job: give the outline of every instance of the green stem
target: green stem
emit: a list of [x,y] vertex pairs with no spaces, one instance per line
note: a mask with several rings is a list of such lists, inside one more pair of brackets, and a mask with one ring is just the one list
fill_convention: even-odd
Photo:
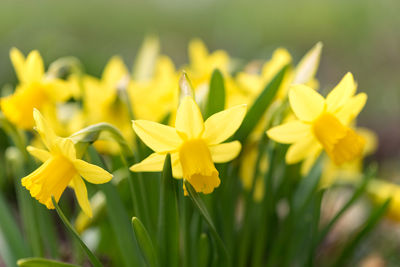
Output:
[[76,238],[87,255],[94,267],[103,267],[103,266],[96,256],[94,255],[82,240],[79,235],[70,223],[58,205],[53,196],[52,197],[52,201],[57,213],[70,233]]

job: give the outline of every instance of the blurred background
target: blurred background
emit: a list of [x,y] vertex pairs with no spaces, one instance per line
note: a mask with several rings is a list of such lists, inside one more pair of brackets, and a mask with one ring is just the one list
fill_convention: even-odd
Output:
[[381,174],[387,178],[400,182],[400,19],[398,13],[400,9],[400,0],[384,0],[380,1],[366,0],[354,1],[340,0],[318,1],[314,0],[298,1],[283,0],[279,1],[223,1],[212,0],[198,1],[170,0],[130,1],[116,0],[110,1],[102,0],[80,1],[76,0],[62,1],[39,0],[35,1],[16,1],[2,0],[0,4],[0,86],[9,83],[15,83],[16,78],[9,59],[9,49],[14,46],[26,53],[33,49],[39,49],[47,64],[59,57],[73,55],[81,59],[88,73],[99,76],[108,59],[115,54],[123,56],[127,65],[132,66],[135,55],[145,35],[151,33],[160,36],[162,53],[171,56],[177,66],[187,62],[187,46],[190,39],[196,37],[202,38],[210,50],[225,49],[232,57],[247,60],[260,59],[265,60],[269,59],[273,50],[281,46],[287,48],[293,55],[295,62],[318,41],[322,41],[324,45],[321,64],[317,76],[320,81],[322,90],[331,89],[347,71],[352,71],[358,83],[360,91],[368,92],[369,99],[365,110],[361,113],[359,124],[372,129],[379,135],[380,146],[374,159],[379,161]]

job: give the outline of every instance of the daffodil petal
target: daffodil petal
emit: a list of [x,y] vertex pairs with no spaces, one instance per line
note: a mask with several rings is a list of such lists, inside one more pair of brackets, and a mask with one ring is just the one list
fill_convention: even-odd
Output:
[[30,52],[27,57],[25,63],[25,70],[24,76],[27,81],[39,81],[43,78],[44,72],[44,66],[43,61],[38,51],[34,50],[34,51]]
[[365,105],[367,100],[367,95],[364,93],[360,93],[355,96],[351,98],[347,102],[344,106],[335,113],[336,117],[344,124],[347,125],[356,117],[357,117]]
[[102,75],[102,79],[106,86],[111,87],[116,87],[121,80],[124,76],[128,75],[128,71],[121,57],[117,56],[113,56],[109,61],[105,67]]
[[312,121],[320,115],[324,109],[325,101],[323,97],[317,92],[313,89],[307,86],[303,85],[294,85],[289,92],[289,98],[290,104],[292,109],[295,114],[300,120],[308,122]]
[[81,177],[75,175],[71,181],[71,184],[75,192],[76,197],[80,206],[85,214],[89,217],[91,218],[92,216],[92,210],[88,197],[86,186],[84,182]]
[[58,145],[61,153],[71,159],[76,159],[76,152],[74,144],[71,139],[67,138],[59,138],[59,140]]
[[310,136],[310,137],[305,138],[291,145],[288,150],[286,154],[286,162],[289,164],[293,164],[299,162],[304,159],[309,155],[310,155],[310,152],[314,151],[315,147],[321,146],[318,142],[314,137]]
[[27,149],[28,152],[33,156],[38,159],[42,162],[44,162],[50,158],[51,156],[51,155],[48,151],[31,146],[28,146]]
[[181,179],[183,176],[183,172],[179,157],[179,153],[173,153],[172,155],[171,153],[172,171],[173,177],[177,179]]
[[204,139],[208,145],[212,145],[221,143],[234,134],[241,124],[245,116],[247,105],[239,105],[217,113],[211,116],[205,121],[204,126],[204,131],[202,135],[202,139]]
[[209,147],[211,155],[213,162],[218,163],[222,163],[230,161],[235,158],[237,157],[240,152],[241,148],[241,145],[239,141],[232,141],[234,142],[225,143],[212,146]]
[[77,159],[73,161],[74,166],[80,175],[86,180],[91,183],[96,184],[102,184],[107,182],[111,180],[113,176],[113,175],[101,168],[101,167],[91,164],[79,159]]
[[58,138],[55,134],[53,130],[48,124],[48,123],[37,109],[34,109],[33,113],[34,121],[35,119],[36,128],[35,128],[40,135],[43,141],[47,148],[51,151],[55,148],[57,142],[56,141]]
[[155,152],[166,152],[175,150],[181,145],[182,141],[175,129],[172,127],[160,124],[155,122],[142,120],[134,120],[133,123],[133,128],[142,141]]
[[302,164],[301,169],[301,173],[303,176],[307,175],[313,166],[315,162],[320,154],[322,150],[322,148],[323,147],[315,145],[309,152],[309,155],[307,156]]
[[134,165],[130,167],[130,170],[134,172],[158,172],[162,170],[166,155],[164,154],[153,153],[140,162],[135,164]]
[[274,127],[267,131],[267,135],[273,140],[277,142],[282,143],[289,144],[294,143],[306,137],[310,134],[311,126],[302,122],[298,120],[296,120]]
[[23,82],[24,80],[24,68],[25,58],[21,51],[16,48],[12,48],[10,52],[10,58],[14,68],[19,81]]
[[194,139],[199,137],[203,131],[204,127],[203,119],[200,110],[198,106],[195,102],[191,96],[187,96],[182,99],[177,112],[175,126],[176,130],[187,138],[190,139]]
[[357,87],[354,81],[353,75],[349,72],[342,78],[342,79],[339,83],[328,95],[326,99],[327,107],[328,112],[334,113],[335,112],[339,109],[355,94],[356,88]]

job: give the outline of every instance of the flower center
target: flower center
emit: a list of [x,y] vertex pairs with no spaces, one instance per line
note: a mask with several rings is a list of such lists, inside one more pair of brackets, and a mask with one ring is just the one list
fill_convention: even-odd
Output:
[[180,162],[182,166],[183,178],[187,180],[193,187],[197,192],[202,192],[206,194],[213,192],[214,188],[218,187],[220,183],[219,174],[215,167],[211,157],[211,154],[206,144],[203,140],[199,139],[195,139],[193,140],[189,140],[184,142],[180,148],[179,152]]
[[68,159],[61,155],[58,155],[53,157],[48,160],[43,164],[35,171],[29,175],[22,179],[22,185],[26,187],[30,192],[32,197],[36,198],[39,202],[45,205],[49,210],[54,208],[51,198],[53,195],[57,203],[61,195],[70,182],[74,175],[79,175],[72,163]]
[[348,127],[343,125],[336,117],[331,114],[325,112],[314,121],[312,128],[315,136],[322,145],[330,158],[338,165],[342,164],[342,163],[351,161],[361,156],[363,149],[365,145],[365,140],[353,130]]

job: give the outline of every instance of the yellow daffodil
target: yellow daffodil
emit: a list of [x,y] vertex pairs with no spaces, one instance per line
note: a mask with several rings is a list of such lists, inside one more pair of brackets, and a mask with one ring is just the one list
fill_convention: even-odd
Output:
[[370,181],[367,187],[367,192],[368,194],[376,204],[381,205],[388,199],[391,198],[391,203],[390,201],[389,207],[386,213],[387,217],[395,221],[400,222],[400,185],[386,181],[378,179],[373,179],[375,180]]
[[270,138],[280,143],[291,144],[286,155],[286,162],[289,164],[297,163],[305,159],[303,167],[303,172],[307,172],[323,148],[336,165],[351,161],[361,156],[365,143],[364,139],[349,127],[350,122],[358,115],[366,103],[367,95],[363,93],[355,94],[357,86],[354,81],[351,73],[347,73],[341,81],[328,95],[325,99],[318,93],[310,87],[303,85],[296,85],[291,88],[289,92],[289,98],[290,106],[298,119],[273,128],[266,132]]
[[39,168],[21,180],[23,186],[27,188],[32,196],[49,209],[54,209],[51,197],[53,196],[57,202],[68,185],[73,188],[79,204],[84,212],[90,217],[92,216],[92,210],[88,199],[86,186],[81,177],[90,182],[96,184],[106,183],[112,178],[112,174],[95,165],[86,162],[77,158],[75,147],[71,139],[58,137],[50,127],[39,111],[35,109],[33,115],[36,125],[36,129],[45,145],[48,150],[44,150],[29,146],[27,148],[28,152],[44,163]]
[[41,110],[48,105],[49,105],[64,101],[70,96],[70,92],[66,83],[60,79],[48,77],[45,74],[43,61],[38,51],[34,51],[30,52],[26,59],[22,53],[14,47],[10,52],[10,57],[17,75],[19,83],[14,93],[0,100],[1,108],[6,118],[19,127],[25,129],[32,129],[34,122],[32,115],[33,109],[36,108]]
[[199,108],[191,96],[185,96],[182,100],[177,112],[175,126],[176,128],[149,121],[139,120],[133,121],[133,127],[136,133],[142,140],[147,145],[155,152],[141,162],[132,166],[130,169],[135,172],[146,171],[161,171],[167,153],[171,154],[173,176],[176,178],[183,178],[189,182],[197,192],[201,192],[205,194],[211,193],[220,183],[219,174],[213,163],[220,163],[229,161],[235,158],[241,150],[241,142],[235,141],[220,144],[235,132],[241,124],[246,111],[246,105],[241,105],[222,111],[211,116],[204,122]]

